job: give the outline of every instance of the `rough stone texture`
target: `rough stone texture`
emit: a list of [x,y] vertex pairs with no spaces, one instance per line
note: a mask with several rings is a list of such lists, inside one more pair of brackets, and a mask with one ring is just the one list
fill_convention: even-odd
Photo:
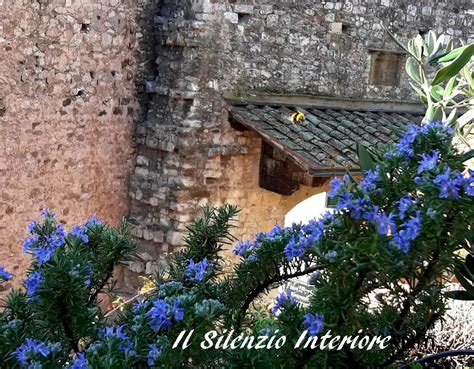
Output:
[[382,24],[388,25],[403,41],[429,29],[450,34],[456,38],[472,41],[472,17],[466,13],[472,6],[471,1],[425,1],[422,6],[416,1],[355,0],[340,2],[333,1],[291,0],[272,1],[258,0],[189,0],[175,1],[165,0],[160,2],[155,16],[157,55],[155,76],[147,82],[146,87],[151,96],[148,113],[136,129],[136,142],[139,155],[129,189],[131,203],[129,219],[135,235],[141,242],[143,251],[160,260],[155,265],[143,261],[149,271],[164,261],[159,255],[179,249],[186,226],[195,216],[203,204],[235,203],[244,209],[239,218],[238,237],[246,238],[282,222],[286,212],[299,202],[324,188],[305,188],[287,197],[258,188],[258,170],[261,148],[261,140],[252,133],[235,131],[228,123],[228,106],[223,96],[250,99],[256,93],[309,94],[351,98],[413,100],[417,97],[409,88],[407,77],[403,75],[399,86],[374,86],[368,84],[372,50],[397,50],[396,45],[384,33]]
[[133,167],[133,123],[140,113],[138,101],[145,95],[136,91],[137,79],[142,85],[146,68],[139,60],[148,58],[137,51],[147,42],[140,29],[143,20],[138,14],[143,14],[151,1],[81,0],[19,1],[0,0],[0,150],[0,263],[20,278],[29,259],[21,253],[21,241],[26,235],[25,227],[29,220],[38,217],[40,209],[48,207],[55,211],[67,227],[85,220],[95,213],[108,222],[115,224],[128,212],[127,178]]

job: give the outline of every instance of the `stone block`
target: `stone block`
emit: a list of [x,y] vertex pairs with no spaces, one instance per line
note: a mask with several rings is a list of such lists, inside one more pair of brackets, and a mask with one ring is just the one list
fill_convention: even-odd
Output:
[[183,233],[171,230],[167,232],[166,241],[169,244],[175,246],[179,246],[183,245],[183,241],[184,235]]
[[142,166],[148,166],[149,164],[149,159],[146,157],[142,155],[138,155],[136,159],[136,161],[137,165]]
[[160,263],[155,261],[150,261],[146,263],[145,272],[146,275],[154,274],[159,271],[160,267]]
[[146,177],[148,176],[149,172],[149,170],[145,168],[140,167],[136,167],[134,172],[137,176]]
[[143,232],[143,239],[147,240],[148,241],[152,240],[154,236],[153,232],[147,229],[144,229]]
[[133,262],[129,262],[128,265],[128,269],[133,272],[138,273],[143,273],[145,270],[145,264],[142,262],[135,261]]
[[252,5],[241,4],[238,4],[234,5],[234,11],[235,13],[244,14],[253,14],[254,10],[254,6]]
[[164,232],[162,231],[157,231],[153,232],[153,241],[156,243],[163,243],[164,239]]
[[267,15],[272,13],[273,11],[273,5],[261,5],[260,8],[260,14]]
[[334,23],[329,23],[329,33],[336,34],[342,34],[343,24],[340,22],[332,22]]
[[224,12],[223,15],[225,20],[226,20],[232,23],[237,24],[238,22],[238,14],[234,12]]

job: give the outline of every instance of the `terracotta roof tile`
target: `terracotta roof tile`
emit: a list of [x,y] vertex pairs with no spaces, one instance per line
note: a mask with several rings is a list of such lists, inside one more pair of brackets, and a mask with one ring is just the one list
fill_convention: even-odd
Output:
[[[230,117],[245,127],[258,133],[270,144],[283,151],[295,160],[296,164],[308,171],[314,176],[325,175],[330,172],[340,172],[346,170],[358,171],[356,148],[357,142],[372,148],[395,141],[401,136],[409,123],[419,122],[422,116],[399,112],[367,111],[358,111],[330,108],[332,109],[318,107],[306,108],[278,105],[235,105],[230,107]],[[288,118],[295,111],[300,111],[305,114],[305,120],[301,125],[292,124]]]

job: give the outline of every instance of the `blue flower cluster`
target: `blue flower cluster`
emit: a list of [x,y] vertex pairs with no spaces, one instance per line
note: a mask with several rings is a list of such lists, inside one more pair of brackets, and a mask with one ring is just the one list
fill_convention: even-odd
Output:
[[166,329],[172,327],[172,317],[176,321],[181,321],[184,317],[184,309],[179,307],[180,303],[179,299],[174,300],[171,306],[166,300],[158,299],[153,302],[152,308],[146,314],[149,319],[149,323],[151,327],[155,333],[162,329]]
[[439,158],[439,151],[435,150],[434,150],[431,155],[427,154],[420,154],[421,160],[419,161],[419,165],[417,170],[417,174],[420,174],[426,171],[430,171],[433,170],[438,162]]
[[267,233],[263,232],[259,232],[256,236],[256,241],[249,241],[239,242],[235,248],[233,249],[233,253],[242,257],[249,260],[256,260],[257,256],[254,251],[264,242],[271,242],[278,241],[287,230],[286,228],[282,228],[281,226],[277,224]]
[[122,351],[129,357],[136,356],[136,352],[133,349],[133,345],[130,339],[127,334],[123,332],[124,326],[120,325],[115,327],[110,326],[103,329],[99,332],[99,337],[107,339],[117,339],[120,341],[119,348]]
[[85,353],[78,353],[71,366],[70,365],[70,369],[89,369],[89,364],[87,359],[84,354]]
[[[392,236],[393,240],[392,244],[407,254],[410,249],[413,241],[420,235],[422,218],[420,211],[413,212],[417,209],[417,202],[411,194],[404,196],[396,203],[398,206],[398,214],[381,211],[379,207],[371,203],[369,197],[359,198],[355,198],[351,192],[342,192],[347,190],[342,182],[332,180],[332,187],[331,196],[338,196],[338,209],[349,211],[352,218],[356,220],[362,219],[374,223],[379,234],[386,236]],[[438,161],[438,153],[433,151],[433,154],[422,158],[419,168],[419,173],[433,169]],[[374,189],[379,176],[379,168],[376,171],[369,174],[370,179],[367,181],[363,180],[361,187],[366,191],[370,191]],[[406,221],[397,227],[396,218]],[[413,214],[407,221],[408,214]],[[413,134],[413,129],[409,134]],[[407,143],[411,140],[407,138]]]
[[162,353],[163,352],[163,348],[162,347],[158,347],[156,344],[152,344],[150,345],[149,346],[149,352],[147,356],[147,362],[150,367],[154,365],[156,360],[157,360]]
[[[437,139],[444,141],[451,139],[454,133],[454,132],[451,128],[439,121],[432,121],[427,124],[424,124],[420,126],[412,124],[408,128],[406,133],[400,140],[395,149],[386,153],[384,158],[400,157],[406,160],[411,158],[415,155],[414,150],[414,144],[417,138],[423,135],[435,135]],[[432,165],[436,156],[431,156],[431,158],[423,157],[423,161],[427,166]]]
[[420,211],[417,211],[415,216],[409,219],[400,226],[400,228],[394,235],[393,241],[396,246],[405,253],[408,253],[411,247],[411,242],[417,238],[420,233],[421,229],[422,220]]
[[0,281],[7,281],[12,279],[12,274],[7,271],[3,266],[0,266]]
[[87,220],[84,224],[85,227],[88,227],[96,225],[101,225],[104,223],[99,219],[97,217],[95,213],[91,218],[92,219]]
[[37,292],[41,285],[44,281],[44,276],[39,270],[28,275],[24,282],[27,290],[26,292],[28,297],[26,301],[34,301],[38,299]]
[[209,263],[206,257],[200,262],[196,263],[191,259],[187,260],[188,264],[185,269],[185,275],[192,280],[198,281],[202,281],[204,278],[208,270],[213,266],[209,264]]
[[387,215],[384,211],[381,212],[375,215],[375,222],[377,226],[377,230],[380,235],[385,235],[392,234],[394,233],[396,229],[396,225],[394,219],[395,215],[391,213]]
[[330,189],[328,192],[328,196],[329,198],[333,198],[339,195],[345,188],[350,182],[350,179],[348,175],[343,176],[343,181],[342,181],[338,178],[333,178],[330,182]]
[[256,240],[260,242],[267,241],[273,242],[274,241],[278,240],[281,236],[281,235],[284,230],[280,225],[276,224],[269,232],[265,233],[266,232],[261,232],[256,235]]
[[58,343],[48,344],[31,338],[27,338],[25,343],[16,349],[13,355],[21,366],[27,368],[33,368],[40,367],[41,369],[41,364],[37,360],[42,358],[46,358],[52,353],[61,351],[61,345]]
[[[66,243],[65,237],[74,237],[80,239],[82,243],[87,244],[89,240],[87,233],[87,227],[92,225],[101,224],[103,223],[94,216],[89,220],[85,222],[85,226],[74,226],[68,236],[61,224],[55,224],[55,214],[48,209],[44,209],[41,213],[41,217],[46,218],[47,223],[48,234],[43,234],[41,224],[34,220],[28,224],[27,230],[32,236],[24,240],[23,249],[25,253],[31,253],[35,256],[38,268],[49,261],[57,248],[62,246]],[[28,301],[35,301],[37,298],[36,293],[41,284],[44,282],[44,277],[39,270],[30,274],[25,281],[25,285],[27,290]],[[89,278],[94,273],[90,264],[88,270]],[[87,286],[91,284],[91,279],[87,278],[83,284]],[[77,273],[74,269],[71,272],[72,274]]]
[[440,198],[453,199],[457,200],[459,198],[459,194],[462,188],[465,184],[465,179],[459,171],[452,172],[450,167],[446,167],[443,173],[438,174],[434,180],[433,183],[438,186],[440,192],[439,196]]
[[86,230],[88,230],[84,227],[78,226],[74,226],[69,234],[81,240],[83,242],[81,243],[87,244],[89,241],[88,234],[87,236]]
[[23,247],[24,253],[32,253],[36,258],[38,266],[40,266],[50,260],[56,248],[64,245],[65,232],[63,226],[60,224],[56,225],[56,229],[49,234],[40,236],[37,232],[39,228],[37,221],[34,221],[29,224],[28,229],[33,236],[28,238],[24,241]]
[[233,253],[242,257],[246,257],[249,253],[249,252],[257,247],[258,243],[259,242],[252,242],[248,240],[243,242],[239,242],[235,248],[233,249]]
[[276,313],[284,307],[284,305],[296,303],[296,299],[292,296],[291,291],[287,291],[277,296],[275,305],[272,309],[272,313],[274,314]]
[[308,335],[313,337],[317,335],[323,331],[324,327],[324,319],[323,315],[319,314],[315,315],[311,313],[308,313],[304,315],[304,321],[303,323],[306,328],[308,331]]
[[366,193],[368,193],[376,188],[377,183],[380,181],[381,177],[380,178],[380,173],[381,169],[379,165],[377,165],[375,170],[370,169],[365,172],[363,180],[360,182],[360,186],[362,190]]
[[287,245],[285,246],[284,253],[288,260],[291,261],[297,258],[301,258],[307,250],[314,246],[321,239],[324,234],[325,229],[328,222],[332,221],[333,217],[332,213],[326,213],[319,219],[313,219],[306,224],[296,228],[300,229],[299,230],[297,235],[293,235]]

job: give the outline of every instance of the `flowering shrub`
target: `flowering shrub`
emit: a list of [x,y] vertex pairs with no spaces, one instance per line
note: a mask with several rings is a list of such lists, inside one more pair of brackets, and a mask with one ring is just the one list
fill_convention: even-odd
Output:
[[[103,291],[111,277],[113,266],[129,257],[135,248],[122,229],[118,231],[109,228],[95,218],[67,233],[49,211],[44,212],[42,223],[32,222],[28,228],[31,234],[24,244],[24,250],[34,256],[25,281],[25,291],[12,291],[0,316],[0,360],[7,367],[69,368],[222,367],[295,368],[306,367],[388,367],[404,361],[410,351],[446,312],[444,284],[458,260],[457,251],[466,245],[466,237],[471,234],[474,215],[474,173],[464,168],[463,159],[451,145],[453,131],[438,122],[422,126],[411,125],[399,143],[374,156],[374,163],[359,183],[349,174],[342,178],[332,180],[329,195],[336,203],[336,211],[303,225],[298,223],[286,228],[275,226],[270,232],[258,234],[254,240],[239,243],[233,250],[241,259],[230,274],[224,275],[220,251],[235,240],[231,237],[232,220],[239,210],[232,206],[204,209],[204,215],[189,227],[185,248],[169,258],[169,269],[155,275],[156,288],[127,305],[115,322],[109,322],[97,306],[99,292]],[[303,345],[296,348],[291,344],[257,350],[249,348],[250,338],[280,336],[296,340],[305,331],[308,337],[316,337],[330,332],[334,335],[391,336],[390,346],[384,348],[374,347],[369,351],[353,345],[334,350],[315,350]],[[307,307],[300,306],[289,292],[282,293],[270,311],[254,303],[259,296],[290,279],[301,275],[311,275],[313,294]],[[247,346],[231,347],[216,338],[221,335],[245,335]],[[209,331],[215,331],[213,349],[201,347],[201,338]],[[0,267],[0,278],[8,280],[12,276]]]

